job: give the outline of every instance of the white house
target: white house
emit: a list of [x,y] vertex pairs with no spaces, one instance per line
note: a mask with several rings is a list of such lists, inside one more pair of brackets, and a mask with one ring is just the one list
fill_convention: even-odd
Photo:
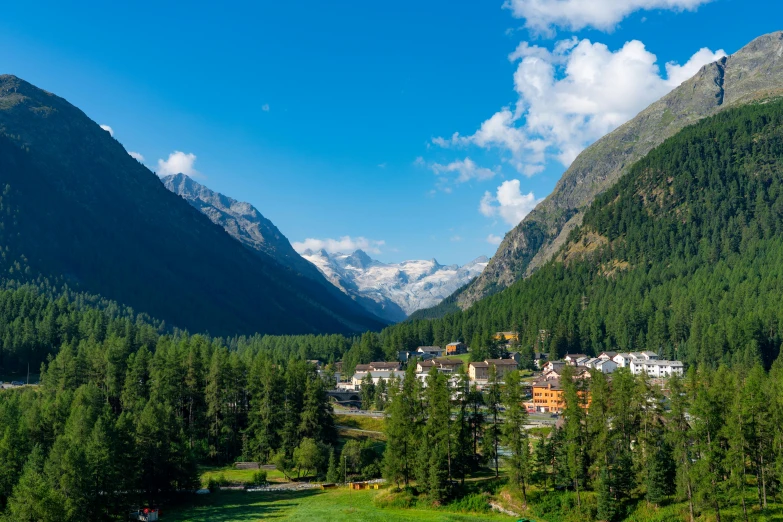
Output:
[[604,374],[613,373],[617,369],[618,365],[613,360],[607,359],[600,359],[593,367],[597,370]]
[[362,381],[368,373],[376,386],[380,380],[387,382],[393,378],[404,379],[405,372],[397,370],[378,370],[380,371],[356,372],[352,378],[351,383],[356,391],[361,388]]
[[581,359],[588,359],[588,357],[584,354],[566,354],[564,358],[564,361],[570,365],[574,366],[578,365],[578,361]]
[[633,358],[632,358],[631,354],[627,353],[619,353],[612,359],[617,365],[617,366],[622,368],[630,366],[630,363]]
[[645,372],[648,376],[657,378],[668,377],[674,374],[682,375],[684,370],[682,361],[675,361],[651,359],[633,359],[630,363],[630,367],[631,371],[635,376]]

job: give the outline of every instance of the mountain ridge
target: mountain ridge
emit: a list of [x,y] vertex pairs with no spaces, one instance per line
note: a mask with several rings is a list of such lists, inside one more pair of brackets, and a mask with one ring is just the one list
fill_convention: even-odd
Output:
[[0,182],[4,187],[1,218],[6,256],[0,262],[4,278],[63,277],[68,284],[134,308],[179,327],[219,335],[265,333],[347,333],[381,328],[385,324],[347,299],[338,298],[272,260],[263,262],[186,202],[166,189],[157,176],[130,156],[123,146],[80,110],[63,99],[9,74],[0,76]]
[[698,73],[631,119],[584,150],[567,169],[550,195],[505,236],[484,272],[456,298],[463,310],[482,298],[492,294],[529,275],[550,259],[565,242],[568,234],[582,222],[584,211],[596,196],[615,184],[634,164],[656,146],[688,125],[726,109],[754,100],[783,95],[783,32],[779,31],[758,37],[732,55],[702,67]]
[[396,313],[396,320],[401,321],[420,309],[429,307],[438,303],[481,273],[489,259],[482,256],[461,267],[457,265],[440,265],[434,258],[430,260],[409,260],[398,263],[383,263],[369,257],[365,252],[358,250],[350,254],[305,250],[301,255],[313,264],[334,284],[350,294],[357,294],[376,301],[386,309],[388,314]]

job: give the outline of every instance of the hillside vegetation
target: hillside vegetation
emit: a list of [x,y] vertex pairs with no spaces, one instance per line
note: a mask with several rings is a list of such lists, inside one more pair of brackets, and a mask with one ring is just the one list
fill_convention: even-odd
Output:
[[522,342],[559,356],[567,352],[597,353],[605,349],[650,350],[691,363],[738,363],[749,365],[758,360],[769,366],[779,353],[783,312],[779,304],[783,287],[783,101],[775,101],[732,109],[687,128],[642,158],[620,182],[596,199],[555,259],[528,278],[462,312],[453,313],[434,321],[414,321],[388,328],[381,337],[391,347],[437,344],[460,338],[479,346],[495,331],[513,328],[522,332]]

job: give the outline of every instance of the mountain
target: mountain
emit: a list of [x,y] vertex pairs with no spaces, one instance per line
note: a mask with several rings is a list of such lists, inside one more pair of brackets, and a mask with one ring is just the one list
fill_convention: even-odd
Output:
[[304,276],[327,286],[332,286],[315,267],[304,259],[294,250],[289,241],[272,222],[263,216],[257,209],[247,202],[240,202],[224,195],[213,191],[183,174],[164,176],[161,180],[166,188],[185,199],[190,204],[208,217],[214,223],[220,226],[233,237],[252,250],[274,259],[283,266],[290,268]]
[[128,155],[125,149],[86,115],[65,100],[8,74],[0,77],[0,182],[4,188],[0,205],[1,273],[5,279],[34,280],[42,277],[128,305],[178,327],[220,335],[263,333],[285,334],[340,332],[346,333],[380,328],[384,324],[344,295],[327,289],[269,257],[250,251],[181,198],[167,190],[156,175]]
[[698,73],[628,122],[584,150],[566,171],[551,194],[530,213],[523,221],[507,234],[481,276],[456,298],[463,310],[482,298],[501,290],[520,278],[528,276],[550,259],[566,241],[570,232],[582,222],[586,210],[597,195],[611,187],[651,150],[688,125],[727,109],[783,92],[783,32],[775,32],[756,39],[731,56],[703,67]]
[[307,250],[301,255],[316,266],[331,282],[349,295],[353,295],[376,302],[383,312],[381,316],[400,321],[417,310],[434,306],[459,288],[479,275],[485,267],[488,261],[487,257],[481,257],[461,267],[457,265],[442,266],[435,259],[407,261],[393,264],[385,264],[371,258],[362,250],[358,250],[349,255],[341,253],[330,254],[323,250],[317,251]]
[[520,332],[522,345],[560,356],[566,353],[599,353],[603,350],[630,351],[651,350],[666,358],[715,368],[722,363],[750,369],[757,361],[768,367],[780,355],[783,338],[783,204],[783,99],[779,95],[720,112],[680,131],[635,163],[619,181],[598,196],[549,262],[524,279],[468,308],[429,323],[409,322],[391,327],[385,334],[408,340],[408,345],[427,344],[441,339],[462,338],[479,345],[492,332],[513,328]]

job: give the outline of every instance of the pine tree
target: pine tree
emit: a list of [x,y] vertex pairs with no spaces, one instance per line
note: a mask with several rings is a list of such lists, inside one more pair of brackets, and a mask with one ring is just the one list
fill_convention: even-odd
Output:
[[487,391],[485,395],[485,403],[487,411],[488,422],[484,430],[483,445],[483,455],[494,463],[495,476],[499,477],[498,451],[501,433],[499,423],[501,399],[501,389],[498,381],[496,369],[494,365],[490,365],[487,386]]
[[367,372],[362,379],[360,390],[362,406],[362,409],[367,410],[372,408],[375,398],[375,385],[373,382],[371,373]]
[[525,426],[527,422],[527,412],[522,403],[523,399],[519,373],[515,371],[505,374],[505,389],[503,395],[503,404],[505,408],[505,418],[502,430],[502,440],[504,445],[511,453],[508,462],[513,483],[517,486],[521,487],[524,503],[527,504],[527,487],[530,477],[530,444]]
[[341,476],[340,471],[335,454],[334,448],[330,448],[329,453],[328,467],[326,479],[327,483],[337,483],[341,482]]
[[8,519],[17,522],[61,522],[66,520],[66,514],[63,509],[64,500],[54,488],[47,481],[43,473],[44,463],[43,451],[39,446],[35,446],[29,456],[18,483],[13,489],[13,493],[9,500],[7,509]]

